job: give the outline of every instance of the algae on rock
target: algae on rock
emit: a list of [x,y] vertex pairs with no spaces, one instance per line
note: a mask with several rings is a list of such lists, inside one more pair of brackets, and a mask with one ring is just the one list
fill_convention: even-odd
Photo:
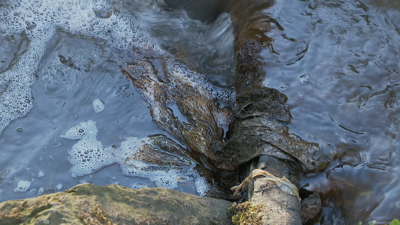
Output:
[[231,216],[228,209],[231,204],[230,202],[223,200],[208,198],[203,198],[189,194],[162,188],[143,188],[139,190],[134,190],[116,185],[102,186],[98,186],[91,184],[81,184],[63,192],[39,196],[35,198],[20,200],[12,200],[0,203],[0,225],[5,224],[231,224]]

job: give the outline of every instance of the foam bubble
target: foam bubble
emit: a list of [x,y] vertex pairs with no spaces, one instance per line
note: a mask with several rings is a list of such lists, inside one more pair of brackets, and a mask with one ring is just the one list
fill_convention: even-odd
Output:
[[[131,137],[122,142],[120,148],[104,147],[96,138],[98,130],[94,121],[91,120],[81,123],[69,129],[63,137],[73,140],[80,139],[69,151],[69,160],[72,164],[71,175],[72,177],[88,175],[104,167],[115,163],[119,164],[124,174],[128,176],[136,176],[150,179],[156,186],[173,189],[178,187],[178,183],[183,181],[192,180],[192,176],[200,176],[191,168],[184,171],[178,168],[165,170],[155,169],[154,165],[138,160],[134,157],[143,145],[153,144],[149,138],[143,138]],[[207,188],[201,181],[197,181],[196,188],[201,196]]]
[[39,195],[40,195],[44,193],[44,189],[42,186],[40,189],[39,187],[38,194]]
[[301,75],[299,79],[301,84],[307,84],[308,82],[311,78],[312,77],[308,74],[303,74],[305,75]]
[[22,0],[20,1],[9,1],[0,8],[0,28],[2,35],[8,35],[24,33],[27,39],[29,39],[29,45],[17,62],[11,69],[1,74],[0,79],[0,135],[6,126],[8,126],[11,121],[24,116],[30,111],[33,105],[33,99],[31,95],[31,87],[36,78],[35,74],[48,42],[55,33],[56,29],[60,29],[68,33],[76,35],[82,35],[104,41],[106,45],[118,48],[129,49],[134,47],[144,49],[150,49],[163,54],[163,52],[155,40],[150,35],[140,22],[133,20],[132,16],[121,13],[117,14],[113,12],[111,2],[104,0],[83,1],[79,0],[63,1],[56,1],[48,0],[38,1]]
[[22,193],[28,191],[30,187],[31,183],[32,182],[26,181],[24,181],[22,180],[18,182],[17,186],[14,190],[14,192],[18,192]]
[[63,189],[63,185],[60,183],[54,188],[58,191],[59,191]]
[[104,148],[100,141],[96,140],[97,132],[98,132],[95,121],[90,120],[89,121],[81,123],[73,127],[66,132],[66,134],[61,136],[72,140],[81,139],[69,151],[69,155],[68,159],[72,165],[71,174],[72,177],[88,175],[104,167],[112,164],[115,162],[115,158],[111,152],[111,148]]
[[195,186],[196,192],[200,195],[198,196],[204,197],[207,192],[209,189],[208,185],[205,179],[205,178],[202,177],[198,177],[195,181]]
[[153,165],[137,160],[131,156],[138,152],[139,148],[146,144],[152,144],[149,138],[140,139],[133,137],[128,139],[122,143],[118,153],[119,157],[116,162],[120,165],[122,170],[125,175],[130,176],[138,176],[143,178],[147,178],[154,182],[157,187],[161,187],[173,189],[178,187],[178,183],[182,181],[191,180],[191,176],[195,174],[198,176],[193,170],[188,170],[184,172],[180,169],[158,170],[154,170]]
[[80,139],[91,136],[97,136],[97,134],[98,130],[96,126],[96,122],[89,120],[90,121],[79,123],[78,125],[74,126],[68,130],[65,134],[60,136],[61,137],[73,140]]
[[207,95],[216,100],[227,101],[232,102],[235,100],[236,94],[235,90],[225,88],[217,87],[213,85],[206,79],[205,75],[195,72],[191,70],[184,65],[177,62],[173,60],[170,60],[167,67],[171,74],[175,79],[179,80],[178,84],[179,83],[187,84],[197,89],[202,95]]
[[95,113],[99,113],[103,111],[105,108],[105,106],[101,100],[97,99],[95,99],[92,104],[93,108],[93,111],[94,109]]
[[44,176],[46,174],[42,171],[43,170],[39,171],[38,176],[39,178]]

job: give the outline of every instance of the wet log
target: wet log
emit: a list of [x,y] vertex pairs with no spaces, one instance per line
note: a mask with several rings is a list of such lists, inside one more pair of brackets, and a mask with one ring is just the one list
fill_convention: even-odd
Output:
[[[231,13],[234,29],[237,54],[236,77],[235,83],[236,95],[236,107],[233,111],[234,117],[230,125],[229,138],[223,150],[223,154],[231,156],[231,162],[239,166],[239,181],[249,182],[247,189],[243,195],[243,202],[235,206],[237,212],[233,219],[233,223],[240,224],[246,222],[251,222],[255,224],[302,224],[301,207],[298,194],[300,173],[316,172],[325,169],[329,161],[323,157],[317,144],[304,141],[295,135],[289,134],[287,126],[291,119],[289,108],[285,105],[287,97],[275,89],[262,86],[262,82],[266,75],[265,62],[262,58],[261,51],[268,48],[269,38],[264,35],[266,31],[273,29],[274,20],[262,10],[269,7],[275,3],[269,0],[256,0],[248,1],[238,0],[233,3]],[[254,176],[254,172],[258,169],[264,170],[268,176]],[[295,187],[293,191],[281,184],[276,180],[288,180],[289,187]]]

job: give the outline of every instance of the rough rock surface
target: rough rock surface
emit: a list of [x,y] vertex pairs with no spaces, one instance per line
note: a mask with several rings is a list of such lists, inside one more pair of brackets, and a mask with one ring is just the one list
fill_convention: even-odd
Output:
[[0,224],[231,224],[231,216],[228,210],[232,203],[227,201],[209,198],[203,198],[189,194],[162,188],[145,188],[138,190],[129,189],[118,185],[98,186],[91,184],[82,184],[63,192],[45,195],[34,198],[22,200],[13,200],[4,202],[0,204]]
[[302,212],[301,210],[302,220],[303,224],[304,224],[309,220],[314,218],[321,210],[322,205],[321,200],[319,193],[315,192],[303,200],[301,206]]

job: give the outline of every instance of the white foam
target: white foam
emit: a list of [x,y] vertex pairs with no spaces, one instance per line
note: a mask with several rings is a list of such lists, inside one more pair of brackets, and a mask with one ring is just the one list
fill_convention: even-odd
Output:
[[236,92],[234,90],[217,87],[208,82],[205,75],[195,72],[191,70],[184,65],[177,62],[177,61],[172,60],[168,62],[167,67],[171,74],[175,79],[179,80],[178,83],[186,84],[195,88],[199,93],[204,95],[217,100],[228,101],[234,101],[236,96]]
[[[101,41],[104,45],[122,49],[130,49],[135,48],[152,50],[162,54],[166,54],[161,48],[159,44],[149,33],[147,28],[151,22],[142,24],[142,19],[160,15],[163,0],[135,1],[134,4],[138,6],[133,16],[116,11],[110,0],[91,0],[85,1],[79,0],[59,1],[45,0],[39,1],[21,0],[19,1],[8,1],[0,9],[0,30],[2,35],[17,34],[24,33],[29,40],[29,45],[24,53],[19,58],[13,67],[0,75],[0,134],[11,121],[24,116],[30,111],[33,105],[33,98],[30,89],[36,78],[35,74],[48,42],[58,29],[73,35],[80,35]],[[143,162],[133,159],[128,160],[131,164],[129,169],[125,162],[128,154],[132,153],[149,140],[145,139],[130,139],[122,143],[119,152],[125,155],[115,155],[118,150],[103,146],[96,138],[98,130],[94,121],[88,121],[74,126],[61,137],[73,140],[79,140],[69,151],[69,159],[72,165],[71,176],[81,176],[93,173],[105,166],[118,162],[126,175],[130,171],[138,176],[149,177],[159,186],[174,188],[182,177],[188,180],[190,175],[177,170],[160,171],[152,171],[151,166]],[[207,83],[202,75],[192,72],[182,65],[182,69],[178,73],[183,75],[185,82],[189,82],[194,86]],[[217,98],[224,98],[225,94],[220,94],[218,89],[210,89],[209,84],[201,89],[207,91]],[[52,71],[43,75],[42,79],[50,78]],[[21,183],[21,190],[23,190],[23,185],[28,183]],[[158,21],[162,17],[155,17]],[[77,61],[79,68],[79,55]],[[170,63],[176,64],[176,60]]]
[[[33,99],[31,95],[31,86],[35,80],[35,73],[44,52],[47,43],[54,34],[57,28],[71,34],[82,35],[102,40],[110,46],[119,48],[128,49],[135,47],[143,49],[151,49],[161,53],[163,52],[159,46],[138,21],[134,21],[131,16],[120,14],[110,11],[113,7],[111,6],[109,1],[103,0],[82,1],[80,0],[58,1],[46,0],[40,1],[23,0],[19,1],[10,1],[0,8],[0,30],[3,35],[7,35],[24,32],[30,41],[26,52],[21,56],[16,64],[9,70],[0,75],[0,86],[5,88],[0,95],[0,135],[10,122],[27,114],[31,109],[33,105]],[[105,11],[105,16],[100,12]]]
[[18,192],[22,193],[28,191],[30,187],[31,183],[30,181],[24,181],[22,180],[18,182],[17,186],[14,190],[14,192]]
[[44,189],[42,186],[40,189],[39,187],[38,194],[39,195],[40,195],[44,193]]
[[62,137],[74,140],[80,139],[69,151],[69,160],[72,164],[71,175],[73,177],[91,174],[106,166],[116,163],[119,164],[124,174],[130,176],[136,176],[149,179],[159,187],[170,188],[177,188],[180,181],[191,180],[193,175],[199,176],[192,170],[187,170],[185,173],[178,169],[160,170],[154,169],[154,165],[138,160],[134,156],[139,150],[139,148],[147,144],[152,144],[149,138],[143,138],[131,137],[121,143],[120,148],[104,147],[96,138],[98,130],[94,121],[90,120],[71,127]]
[[39,171],[38,176],[39,178],[44,176],[46,174],[42,171]]
[[299,79],[300,79],[300,83],[303,84],[307,84],[308,82],[311,78],[312,77],[308,74],[303,74],[305,75],[301,75]]
[[208,185],[205,179],[205,178],[202,177],[198,177],[195,181],[195,186],[196,192],[200,195],[198,196],[204,197],[207,192],[209,189]]
[[93,108],[93,111],[94,109],[95,113],[99,113],[103,111],[105,108],[105,106],[101,100],[97,99],[95,99],[92,104]]
[[55,187],[57,191],[59,191],[63,189],[63,185],[60,183]]
[[72,177],[81,176],[85,175],[90,174],[106,166],[110,165],[115,162],[114,155],[110,153],[110,149],[105,149],[101,143],[96,138],[98,130],[94,121],[90,120],[89,121],[81,123],[75,126],[70,129],[64,135],[60,136],[66,138],[73,140],[80,139],[69,151],[69,156],[68,158],[72,165],[71,174]]
[[[104,0],[90,0],[86,1],[76,0],[62,1],[45,0],[39,1],[21,0],[8,2],[0,10],[0,31],[5,35],[24,32],[30,41],[27,50],[20,58],[13,68],[0,76],[0,86],[7,88],[0,96],[0,134],[11,121],[21,117],[31,110],[33,101],[31,94],[31,86],[35,80],[35,73],[44,51],[47,43],[55,33],[57,28],[74,35],[82,35],[100,40],[106,45],[122,49],[138,48],[143,49],[150,49],[161,54],[167,54],[161,48],[159,43],[150,35],[148,27],[157,27],[158,22],[169,18],[176,26],[170,26],[185,31],[179,26],[192,24],[193,27],[199,27],[198,21],[192,21],[184,15],[183,22],[180,16],[171,17],[163,9],[164,2],[160,0],[134,1],[135,7],[128,12],[135,15],[123,14],[124,8],[115,2]],[[234,99],[234,92],[213,87],[206,83],[206,88],[215,99],[229,100]],[[230,26],[229,16],[226,14],[217,21],[215,29],[219,30],[219,26],[226,27]],[[204,75],[199,79],[197,74],[185,69],[181,72],[186,73],[187,77],[193,81],[198,80],[204,80]],[[219,34],[215,37],[210,35],[210,43],[215,43],[215,38],[219,38]],[[211,30],[206,25],[204,31]]]
[[90,121],[79,123],[78,125],[74,126],[67,131],[64,135],[61,135],[61,137],[73,140],[80,139],[82,139],[90,136],[92,137],[96,137],[98,131],[96,126],[96,122],[89,120]]

